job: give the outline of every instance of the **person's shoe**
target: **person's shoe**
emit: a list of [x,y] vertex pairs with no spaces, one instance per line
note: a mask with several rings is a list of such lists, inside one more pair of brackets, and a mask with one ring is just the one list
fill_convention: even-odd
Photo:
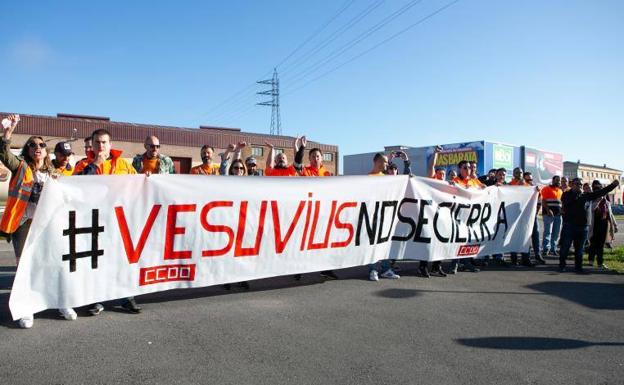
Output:
[[441,266],[440,267],[434,270],[433,272],[437,274],[441,277],[446,277],[447,275],[443,270]]
[[140,313],[142,309],[137,304],[134,298],[128,298],[122,303],[121,307],[132,313],[136,314]]
[[419,267],[419,271],[420,275],[424,277],[425,278],[430,278],[430,275],[427,267],[425,266],[421,266],[423,267]]
[[244,281],[239,283],[239,286],[245,290],[250,290],[250,286],[248,282],[246,281]]
[[535,257],[535,259],[538,265],[539,264],[546,265],[546,263],[545,259],[538,254],[536,254]]
[[28,315],[30,316],[23,317],[18,320],[18,325],[19,323],[20,328],[27,329],[31,328],[33,326],[34,322],[34,320],[33,315]]
[[61,308],[63,309],[59,309],[60,315],[66,320],[76,320],[77,318],[77,313],[71,308]]
[[330,279],[337,280],[338,278],[338,277],[333,271],[329,270],[325,271],[320,272],[321,277],[325,279]]
[[557,251],[550,251],[548,254],[549,256],[558,257],[559,255]]
[[480,272],[480,269],[471,264],[464,264],[465,270],[476,273]]
[[398,279],[401,277],[392,271],[392,269],[388,269],[388,270],[381,274],[382,279],[383,278],[392,279]]
[[605,264],[602,264],[598,266],[599,268],[599,269],[608,271],[609,270],[611,269]]
[[296,274],[292,277],[297,281],[300,281],[302,277],[302,274]]
[[88,311],[91,316],[95,316],[100,314],[100,313],[104,311],[104,308],[102,304],[98,303],[97,303],[93,305],[88,309]]
[[378,272],[375,270],[371,270],[369,274],[369,280],[372,281],[379,281],[379,279]]
[[541,258],[546,258],[548,255],[548,251],[542,251],[541,256],[543,257]]
[[458,267],[459,266],[455,265],[449,270],[448,274],[452,274],[453,275],[457,274],[457,271]]
[[531,261],[527,259],[523,260],[522,261],[522,266],[528,267],[532,268],[536,266],[536,264]]

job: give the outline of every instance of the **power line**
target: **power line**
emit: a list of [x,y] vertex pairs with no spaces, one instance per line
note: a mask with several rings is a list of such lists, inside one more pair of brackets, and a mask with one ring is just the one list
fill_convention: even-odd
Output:
[[307,39],[297,46],[294,50],[278,63],[275,67],[278,68],[295,54],[309,42],[319,34],[356,1],[354,0],[347,0],[334,16],[333,16],[311,35]]
[[339,65],[324,73],[310,80],[301,86],[293,90],[284,93],[288,95],[298,91],[311,83],[324,77],[361,57],[382,45],[392,40],[413,28],[417,26],[454,5],[461,0],[454,0],[439,8],[435,11],[418,20],[418,21],[401,30],[364,51]]
[[355,46],[397,18],[422,1],[423,0],[413,0],[388,16],[383,19],[375,25],[362,33],[355,38],[333,51],[323,59],[319,60],[305,70],[294,76],[294,80],[290,80],[291,84],[301,80],[320,69],[324,65],[336,59]]
[[[319,34],[354,3],[356,0],[347,0],[332,17],[303,42],[298,45],[292,52],[282,59],[282,61],[276,66],[280,66],[307,44],[311,40]],[[200,118],[205,116],[227,104],[231,104],[231,102],[239,103],[244,94],[258,85],[254,82],[246,86],[225,99],[211,108],[200,116]],[[268,76],[273,72],[270,69],[259,78],[264,78]],[[250,93],[249,95],[254,95]]]
[[284,70],[281,71],[282,75],[290,72],[297,67],[299,63],[311,57],[341,36],[360,21],[386,1],[384,0],[377,0],[371,4],[341,27],[334,32],[324,40],[322,40],[313,48],[305,54],[296,59],[293,63]]

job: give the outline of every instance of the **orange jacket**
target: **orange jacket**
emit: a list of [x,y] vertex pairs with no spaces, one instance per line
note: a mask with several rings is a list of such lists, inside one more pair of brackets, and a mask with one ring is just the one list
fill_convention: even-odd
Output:
[[464,180],[458,176],[453,179],[453,182],[458,185],[465,188],[481,188],[485,187],[485,185],[475,178],[468,178]]
[[322,165],[318,168],[314,168],[314,167],[310,165],[311,166],[306,166],[304,167],[301,175],[304,176],[318,176],[322,177],[327,176],[332,176],[331,172],[325,169],[323,165]]
[[81,161],[76,164],[74,170],[74,175],[82,175],[86,174],[91,175],[112,175],[135,174],[137,173],[133,166],[127,161],[121,157],[122,151],[113,149],[110,150],[110,158],[105,161],[100,166],[96,166],[93,162],[95,158],[95,154],[93,152],[89,152],[86,161]]
[[290,165],[286,168],[267,168],[265,171],[265,176],[297,176],[297,172],[294,166]]
[[9,195],[6,204],[5,210],[0,221],[0,231],[9,234],[14,233],[19,226],[22,219],[26,212],[26,208],[29,201],[33,185],[33,173],[27,163],[21,161],[16,171],[11,178],[9,186]]

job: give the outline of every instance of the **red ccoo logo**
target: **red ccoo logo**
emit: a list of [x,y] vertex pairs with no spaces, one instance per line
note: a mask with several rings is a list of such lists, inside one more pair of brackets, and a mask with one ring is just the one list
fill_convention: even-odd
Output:
[[140,268],[140,279],[139,286],[175,281],[193,281],[195,277],[195,264],[190,264],[188,265],[164,265],[145,268]]
[[471,256],[476,255],[478,254],[481,247],[481,245],[463,245],[459,247],[458,251],[457,256]]

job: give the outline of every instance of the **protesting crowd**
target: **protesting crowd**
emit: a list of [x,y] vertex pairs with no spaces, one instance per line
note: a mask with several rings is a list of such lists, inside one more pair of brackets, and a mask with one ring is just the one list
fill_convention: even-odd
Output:
[[[428,278],[432,273],[442,277],[462,271],[478,272],[491,264],[508,267],[522,265],[533,268],[536,264],[546,264],[546,257],[558,257],[560,271],[565,272],[567,257],[574,248],[574,272],[584,274],[583,263],[584,250],[589,250],[588,264],[593,265],[595,261],[600,269],[608,269],[603,260],[604,248],[617,230],[617,224],[611,211],[611,205],[606,195],[619,185],[617,180],[605,187],[597,180],[588,185],[579,178],[568,180],[560,176],[554,176],[550,185],[539,188],[538,210],[543,218],[542,236],[536,214],[530,236],[532,249],[508,255],[496,254],[479,259],[465,258],[451,260],[448,269],[444,270],[441,261],[432,262],[430,269],[428,261],[419,261],[419,275]],[[70,142],[58,142],[54,148],[54,159],[51,160],[45,139],[39,136],[31,136],[22,147],[20,157],[10,151],[11,137],[19,123],[19,115],[10,115],[0,142],[0,160],[12,173],[6,207],[0,223],[0,231],[12,242],[18,264],[43,186],[51,178],[84,175],[175,174],[175,167],[171,158],[161,153],[159,139],[154,136],[147,137],[144,143],[145,153],[136,155],[130,163],[123,158],[121,151],[112,148],[113,137],[109,131],[100,128],[84,139],[85,157],[72,165],[69,158],[74,153]],[[446,174],[446,169],[435,167],[437,155],[444,149],[438,146],[428,169],[429,177],[466,189],[483,189],[489,186],[507,188],[534,186],[531,173],[515,167],[511,181],[507,182],[507,170],[503,168],[490,170],[487,175],[477,176],[477,163],[463,160],[457,164],[457,169]],[[277,153],[272,144],[265,143],[269,150],[264,171],[264,176],[311,177],[327,177],[333,175],[323,165],[323,154],[320,148],[307,149],[307,141],[305,135],[294,140],[294,158],[291,163],[284,152]],[[203,145],[200,150],[202,163],[190,169],[190,174],[205,175],[260,176],[256,159],[252,156],[242,159],[241,154],[247,143],[230,144],[223,154],[216,154],[212,145]],[[386,176],[397,175],[399,171],[393,159],[403,163],[403,174],[411,175],[410,161],[404,151],[394,151],[389,154],[377,153],[373,158],[370,176]],[[399,265],[390,258],[369,265],[369,280],[377,282],[380,278],[399,279]],[[120,300],[119,305],[130,313],[140,313],[141,309],[133,297]],[[75,320],[78,316],[72,308],[59,309],[62,318]],[[105,309],[101,302],[88,306],[88,314],[98,315]],[[30,328],[33,324],[33,315],[19,319],[20,328]],[[334,271],[322,271],[321,276],[326,279],[338,279]],[[239,282],[240,287],[249,289],[249,282]],[[295,275],[295,279],[301,279],[301,275]]]

